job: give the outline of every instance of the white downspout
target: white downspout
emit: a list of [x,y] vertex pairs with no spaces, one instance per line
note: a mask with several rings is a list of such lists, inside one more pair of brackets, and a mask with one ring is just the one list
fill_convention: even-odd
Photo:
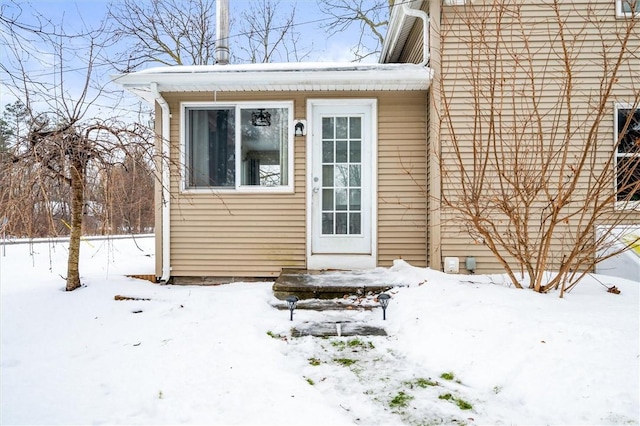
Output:
[[422,19],[423,23],[423,60],[418,65],[425,66],[429,60],[430,55],[429,42],[429,16],[425,11],[410,8],[407,3],[402,3],[402,11],[407,15],[418,18]]
[[169,280],[171,271],[170,264],[170,166],[169,162],[170,156],[170,109],[168,104],[158,90],[157,83],[151,83],[151,91],[156,101],[160,106],[162,110],[162,126],[161,130],[162,144],[162,159],[161,157],[162,171],[161,181],[162,187],[162,274],[160,281],[165,283]]

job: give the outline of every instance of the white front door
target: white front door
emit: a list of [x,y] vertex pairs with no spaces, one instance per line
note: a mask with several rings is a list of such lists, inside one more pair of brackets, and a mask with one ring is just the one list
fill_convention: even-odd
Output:
[[309,186],[310,212],[308,216],[310,233],[308,269],[353,269],[376,267],[375,242],[375,203],[376,197],[374,160],[376,156],[375,100],[319,101],[309,101],[311,131],[309,153]]

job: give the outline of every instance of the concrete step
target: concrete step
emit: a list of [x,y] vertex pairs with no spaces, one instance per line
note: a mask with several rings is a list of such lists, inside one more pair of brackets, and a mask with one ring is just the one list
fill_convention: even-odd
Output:
[[[302,299],[298,301],[296,309],[303,310],[326,311],[370,311],[376,308],[380,308],[374,297],[359,297],[351,296],[351,297],[336,299]],[[288,306],[286,302],[282,301],[273,304],[274,307],[280,310],[287,310]]]

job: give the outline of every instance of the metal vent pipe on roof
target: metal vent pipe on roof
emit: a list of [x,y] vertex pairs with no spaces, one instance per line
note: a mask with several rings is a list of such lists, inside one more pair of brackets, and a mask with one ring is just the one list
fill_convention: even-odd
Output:
[[215,48],[216,64],[226,65],[229,64],[229,0],[216,0],[216,46]]

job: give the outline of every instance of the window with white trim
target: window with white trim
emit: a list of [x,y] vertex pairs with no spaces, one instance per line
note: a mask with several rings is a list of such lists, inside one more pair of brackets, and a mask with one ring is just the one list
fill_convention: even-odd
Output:
[[229,104],[183,103],[183,117],[184,189],[204,188],[231,189],[254,191],[269,191],[285,189],[292,190],[293,148],[292,115],[293,106],[292,102],[270,102],[266,103],[243,103]]
[[615,132],[617,148],[616,153],[616,187],[617,201],[624,203],[632,202],[633,206],[640,205],[640,108],[631,108],[617,105],[616,108]]
[[616,16],[621,17],[630,17],[634,15],[640,15],[640,0],[616,0]]

